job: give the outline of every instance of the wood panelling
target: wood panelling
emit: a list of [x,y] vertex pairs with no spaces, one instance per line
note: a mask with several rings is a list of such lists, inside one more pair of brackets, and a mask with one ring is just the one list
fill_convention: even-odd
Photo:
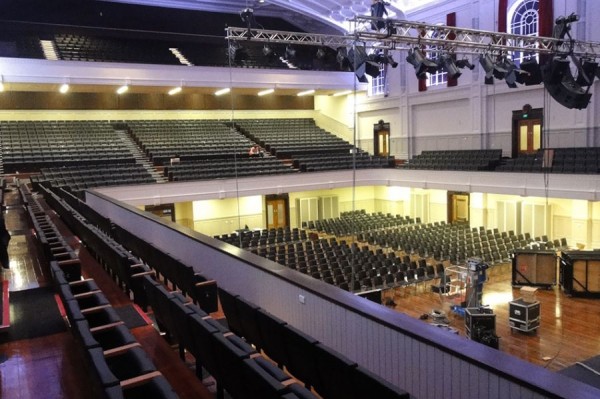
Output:
[[274,95],[263,97],[259,97],[251,95],[231,95],[215,96],[211,94],[187,93],[171,96],[165,93],[128,93],[121,95],[114,93],[83,93],[73,92],[65,95],[52,92],[39,92],[7,91],[0,94],[0,109],[9,110],[27,109],[44,110],[162,110],[251,110],[259,109],[264,110],[280,110],[284,109],[305,110],[312,110],[314,106],[314,98],[310,96]]

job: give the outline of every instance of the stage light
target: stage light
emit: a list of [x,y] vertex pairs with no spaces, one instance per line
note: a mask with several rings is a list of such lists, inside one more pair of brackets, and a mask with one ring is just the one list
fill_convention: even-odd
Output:
[[437,71],[438,67],[437,63],[431,60],[427,59],[422,51],[418,48],[414,48],[409,50],[408,56],[406,57],[406,61],[410,63],[414,67],[417,78],[422,80],[427,78],[426,72],[433,73]]
[[216,96],[220,96],[229,93],[231,89],[229,88],[224,88],[222,89],[218,90],[213,94]]
[[291,60],[289,59],[294,59],[296,56],[296,50],[291,45],[287,45],[289,46],[286,46],[285,55],[286,53],[286,59]]
[[239,62],[244,61],[247,59],[247,53],[246,51],[239,43],[235,42],[231,42],[229,45],[228,49],[228,53],[231,61],[235,62]]
[[127,84],[125,84],[117,89],[116,93],[120,95],[123,94],[128,91],[129,88]]
[[366,73],[374,78],[380,74],[379,64],[370,60],[370,56],[367,55],[365,46],[355,46],[349,50],[348,57],[353,64],[355,74],[360,83],[364,83],[369,82],[365,75]]
[[269,45],[265,45],[263,48],[262,52],[265,57],[269,57],[269,56],[273,55],[273,50]]
[[455,62],[456,66],[462,69],[469,68],[467,69],[473,70],[475,67],[468,59],[464,58],[459,60],[458,60]]
[[257,95],[262,97],[263,96],[270,94],[274,92],[274,89],[267,89],[258,92]]
[[443,69],[447,74],[448,79],[458,79],[462,74],[454,60],[453,56],[448,54],[443,54],[440,58],[440,63]]
[[66,83],[65,83],[60,86],[59,91],[62,94],[66,94],[69,90],[69,85]]
[[504,65],[504,60],[497,62],[494,61],[491,54],[487,53],[488,54],[481,54],[479,60],[480,64],[486,73],[485,78],[485,84],[493,84],[493,77],[500,80],[504,78],[508,72]]
[[322,59],[326,56],[326,52],[323,48],[319,48],[316,53],[316,55],[315,55],[317,59]]
[[336,60],[339,64],[340,70],[347,71],[350,69],[350,61],[348,57],[348,52],[347,48],[343,47],[340,47],[337,49]]
[[526,85],[526,86],[535,85],[542,83],[542,75],[540,66],[537,61],[535,57],[531,57],[525,60],[520,63],[520,67],[521,73],[517,74],[517,82]]
[[313,89],[309,90],[308,90],[297,93],[297,96],[305,96],[310,95],[315,93],[315,90]]

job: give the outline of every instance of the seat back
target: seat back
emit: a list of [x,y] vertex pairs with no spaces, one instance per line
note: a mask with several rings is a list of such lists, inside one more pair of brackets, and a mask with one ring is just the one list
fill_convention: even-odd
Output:
[[285,347],[285,342],[283,337],[284,327],[287,323],[263,309],[256,309],[256,319],[263,346],[262,350],[274,361],[280,366],[286,365],[288,361],[287,353]]
[[316,383],[318,383],[318,375],[316,369],[315,345],[318,341],[294,327],[286,324],[283,328],[283,334],[285,345],[285,349],[287,356],[287,363],[285,364],[290,373],[300,380],[304,382],[307,387],[313,386]]

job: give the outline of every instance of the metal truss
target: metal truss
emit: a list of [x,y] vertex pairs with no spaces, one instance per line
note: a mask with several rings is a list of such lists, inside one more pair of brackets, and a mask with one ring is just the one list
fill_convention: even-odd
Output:
[[[418,22],[375,18],[366,16],[357,16],[352,20],[355,26],[354,33],[350,35],[328,35],[228,27],[226,38],[230,40],[248,40],[275,43],[326,46],[334,48],[361,45],[371,48],[388,49],[403,49],[420,45],[426,50],[431,47],[435,51],[445,51],[451,53],[475,54],[488,52],[499,54],[517,51],[539,54],[570,54],[587,58],[600,58],[600,43],[532,36],[525,36],[440,25],[434,25]],[[385,26],[379,30],[372,30],[372,24]]]

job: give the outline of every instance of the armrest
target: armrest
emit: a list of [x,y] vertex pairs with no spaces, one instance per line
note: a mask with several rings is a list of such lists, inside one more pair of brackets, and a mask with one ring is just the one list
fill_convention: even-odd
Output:
[[195,283],[196,288],[197,287],[211,285],[216,285],[216,280],[207,280],[207,281]]
[[94,295],[98,293],[102,293],[102,291],[100,290],[92,290],[94,291],[90,291],[78,294],[74,294],[73,297],[74,298],[76,299],[89,297]]
[[141,345],[139,342],[135,342],[130,344],[124,345],[104,351],[104,356],[108,358],[109,357],[116,356],[125,352],[132,348],[137,347],[141,347]]
[[68,285],[71,286],[75,286],[79,285],[92,281],[94,281],[94,279],[90,278],[86,279],[85,279],[74,281],[68,282]]
[[126,380],[120,381],[120,385],[123,389],[132,388],[143,384],[152,379],[162,375],[159,371],[154,371],[149,373],[134,377]]
[[86,314],[97,312],[103,309],[111,307],[110,303],[105,305],[101,305],[81,310],[81,313],[85,315]]
[[73,259],[69,259],[57,261],[58,264],[61,265],[69,265],[78,263],[81,261],[77,258],[71,258]]
[[126,324],[121,320],[119,321],[99,326],[90,328],[90,332],[92,332],[92,333],[101,331],[116,327],[117,326]]
[[151,271],[142,272],[131,275],[132,278],[139,278],[144,276],[145,275],[154,275],[156,274],[155,271],[151,270]]

